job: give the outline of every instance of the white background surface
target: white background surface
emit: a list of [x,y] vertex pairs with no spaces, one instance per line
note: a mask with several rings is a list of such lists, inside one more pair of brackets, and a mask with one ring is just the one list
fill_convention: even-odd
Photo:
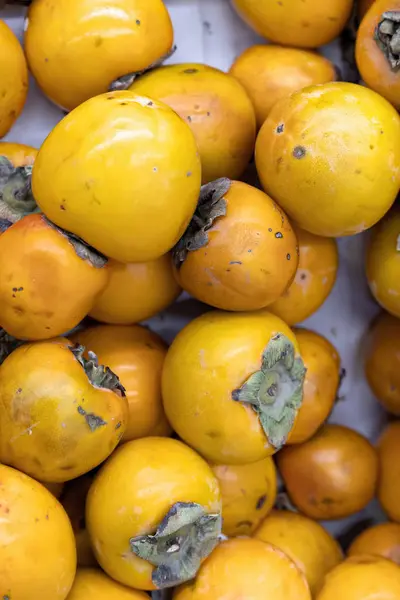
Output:
[[[326,336],[337,348],[347,373],[339,393],[344,399],[337,404],[330,421],[347,424],[375,440],[385,421],[385,416],[368,387],[363,375],[363,341],[371,319],[377,314],[378,308],[369,295],[364,273],[364,247],[367,234],[344,239],[339,240],[340,262],[339,276],[331,296],[318,312],[302,324]],[[228,0],[165,0],[174,22],[177,52],[169,62],[203,62],[226,71],[237,55],[247,47],[262,40],[238,19]],[[5,139],[38,147],[52,128],[63,116],[62,112],[47,101],[31,81],[28,101],[22,116]],[[169,341],[186,322],[201,312],[201,306],[183,297],[177,305],[149,322],[151,326]],[[22,40],[24,9],[8,7],[1,15]],[[372,515],[380,519],[379,508],[374,503],[361,514],[340,522],[326,524],[330,530],[340,533],[350,524]],[[334,45],[323,50],[325,54],[338,64],[339,56],[338,48]]]

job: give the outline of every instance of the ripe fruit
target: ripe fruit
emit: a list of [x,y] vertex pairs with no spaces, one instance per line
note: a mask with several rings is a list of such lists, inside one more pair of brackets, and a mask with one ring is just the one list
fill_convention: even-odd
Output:
[[274,453],[285,444],[294,425],[297,413],[301,405],[304,374],[304,369],[295,336],[284,322],[266,311],[247,313],[227,313],[220,311],[213,311],[204,314],[187,325],[174,340],[167,354],[164,366],[162,385],[164,405],[168,419],[179,436],[213,463],[226,464],[246,464],[260,460]]
[[349,558],[334,568],[326,577],[325,583],[316,600],[358,600],[397,600],[400,596],[400,568],[392,562],[384,558],[370,555],[362,555]]
[[123,586],[110,578],[98,569],[84,569],[80,568],[77,572],[68,600],[148,600],[148,595],[143,592]]
[[356,48],[356,61],[360,74],[367,85],[389,101],[398,109],[400,109],[400,76],[398,72],[400,47],[397,41],[399,25],[400,0],[377,0],[370,8],[361,23],[357,33]]
[[42,91],[55,103],[67,110],[71,110],[89,98],[106,92],[114,80],[122,76],[131,75],[147,68],[170,51],[173,41],[172,24],[167,10],[162,0],[108,0],[106,5],[100,0],[35,0],[28,12],[25,35],[25,49],[31,71]]
[[108,257],[121,262],[143,262],[156,259],[170,250],[183,234],[195,210],[200,189],[201,169],[194,137],[190,129],[173,110],[161,103],[124,91],[100,95],[82,104],[63,119],[53,130],[42,145],[35,162],[32,177],[32,190],[38,205],[52,222],[77,235]]
[[380,523],[365,530],[353,541],[348,551],[348,556],[353,556],[369,554],[378,555],[400,564],[400,524],[387,522],[388,523]]
[[177,282],[191,295],[205,303],[224,310],[255,310],[263,308],[278,298],[290,284],[295,274],[298,262],[297,238],[286,216],[271,198],[256,188],[242,182],[220,179],[202,187],[199,204],[187,231],[174,249],[173,255],[176,267]]
[[290,45],[298,47],[315,48],[330,42],[341,33],[351,13],[352,5],[352,0],[327,0],[322,3],[311,0],[295,0],[270,3],[270,0],[233,0],[233,5],[242,17],[256,32],[273,42],[284,45]]
[[295,48],[289,48],[270,44],[268,45],[257,45],[247,48],[234,62],[229,71],[244,87],[253,103],[256,114],[258,128],[261,127],[276,101],[298,90],[311,85],[325,83],[336,79],[335,67],[330,61],[314,52]]
[[294,330],[300,349],[300,353],[306,369],[303,392],[303,402],[298,414],[296,422],[288,443],[295,444],[304,442],[313,436],[321,426],[325,422],[332,410],[336,399],[340,380],[340,358],[334,346],[323,336],[307,329],[297,328]]
[[221,499],[218,483],[207,463],[192,450],[181,442],[167,438],[148,437],[126,443],[118,449],[99,471],[88,494],[86,508],[87,525],[96,557],[101,566],[113,579],[131,587],[147,590],[162,589],[192,579],[195,575],[202,561],[215,548],[221,529]]
[[285,447],[277,456],[278,466],[290,498],[298,509],[308,517],[318,520],[326,520],[343,518],[353,514],[364,508],[375,495],[378,473],[378,458],[375,450],[368,440],[354,430],[339,425],[327,424],[322,427],[316,435],[303,444]]
[[305,579],[301,572],[285,554],[273,546],[252,538],[240,538],[226,541],[221,543],[201,568],[195,581],[177,588],[173,596],[173,600],[223,600],[244,598],[254,600],[263,600],[270,598],[276,600],[311,600],[311,596]]
[[103,290],[97,297],[89,315],[95,319],[106,323],[126,325],[138,322],[152,317],[169,306],[179,296],[181,289],[174,278],[171,256],[167,254],[154,260],[140,263],[132,263],[124,264],[110,259],[106,267],[109,275],[108,282]]
[[400,465],[398,460],[400,449],[400,421],[393,421],[388,424],[379,441],[378,446],[378,450],[380,473],[378,491],[378,497],[383,509],[390,519],[400,523],[400,509],[398,501],[400,488]]
[[365,372],[367,380],[375,396],[381,403],[388,412],[400,416],[400,320],[395,318],[388,314],[383,312],[375,321],[369,334],[365,364]]
[[78,325],[92,307],[96,297],[106,285],[108,274],[105,268],[106,259],[88,247],[82,241],[53,225],[41,213],[26,216],[7,229],[0,237],[0,325],[11,335],[20,339],[35,340],[47,339],[67,332]]
[[386,310],[395,316],[400,317],[400,209],[395,207],[374,229],[372,233],[367,251],[366,262],[366,273],[370,289],[377,302]]
[[277,102],[261,128],[256,145],[256,165],[261,182],[264,188],[299,226],[315,234],[330,237],[352,235],[373,226],[388,210],[395,200],[400,184],[400,117],[392,106],[379,95],[362,86],[348,83],[334,82],[306,88]]
[[240,178],[245,170],[253,154],[256,134],[256,124],[253,106],[245,90],[237,80],[218,69],[202,64],[187,63],[167,66],[156,69],[137,79],[130,88],[133,92],[159,100],[170,106],[188,123],[196,138],[202,165],[202,182],[207,183],[221,177]]
[[322,585],[325,575],[343,560],[343,555],[339,545],[336,541],[319,523],[300,514],[286,510],[273,510],[261,524],[254,534],[255,537],[280,549],[289,557],[304,574],[314,597]]
[[170,435],[171,429],[164,413],[161,395],[161,375],[167,348],[159,336],[147,329],[138,325],[128,326],[115,326],[101,325],[92,327],[77,333],[71,338],[74,342],[82,344],[89,350],[94,352],[101,364],[107,365],[118,377],[125,390],[129,413],[125,431],[121,441],[127,441],[143,437]]
[[0,461],[17,468],[42,481],[61,482],[73,479],[95,467],[107,458],[115,448],[124,432],[127,416],[127,405],[122,386],[116,376],[107,368],[98,365],[96,357],[92,354],[89,360],[83,358],[83,347],[74,347],[63,338],[23,345],[10,354],[0,367],[1,402],[0,407]]
[[12,600],[36,600],[40,599],[65,600],[73,583],[76,567],[76,553],[73,532],[67,516],[59,502],[44,486],[19,471],[0,464],[0,518],[1,522],[0,533],[0,598]]
[[336,281],[339,260],[336,240],[315,235],[297,227],[294,227],[299,247],[299,262],[295,277],[292,283],[280,297],[269,306],[269,310],[281,318],[290,326],[301,322],[317,311],[329,296]]
[[4,137],[21,113],[25,104],[28,88],[28,70],[23,50],[17,38],[5,22],[0,19],[0,45],[1,49],[0,64],[0,138]]
[[262,460],[245,465],[211,465],[214,473],[218,480],[222,497],[222,503],[223,533],[229,537],[249,535],[255,530],[261,521],[270,511],[276,500],[277,486],[275,465],[271,457],[267,457]]

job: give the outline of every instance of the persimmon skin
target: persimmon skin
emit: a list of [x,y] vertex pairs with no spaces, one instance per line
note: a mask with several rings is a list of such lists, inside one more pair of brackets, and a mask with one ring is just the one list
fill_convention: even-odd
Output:
[[37,155],[38,151],[37,149],[23,144],[10,142],[0,142],[0,156],[4,156],[10,160],[14,167],[18,167],[29,166],[33,165],[35,159]]
[[28,89],[28,70],[24,52],[19,41],[4,20],[0,20],[0,45],[1,49],[0,64],[0,139],[6,135],[22,112],[26,101]]
[[381,556],[391,560],[400,566],[400,524],[396,523],[387,522],[377,524],[366,529],[360,534],[353,541],[348,551],[348,556],[353,556],[371,554]]
[[174,276],[171,256],[167,254],[152,261],[137,263],[121,263],[110,259],[106,267],[109,276],[106,286],[96,298],[89,315],[98,321],[111,324],[128,325],[150,318],[166,308],[175,301],[181,292],[180,288]]
[[207,183],[221,177],[237,179],[242,176],[250,160],[254,150],[256,131],[255,115],[252,103],[246,91],[239,82],[228,74],[207,65],[194,63],[170,65],[156,69],[137,79],[130,88],[133,92],[160,100],[171,107],[189,124],[196,138],[202,165],[202,183]]
[[302,444],[287,446],[277,454],[277,463],[289,495],[296,507],[308,517],[318,520],[328,520],[342,518],[354,514],[366,506],[375,495],[378,477],[378,457],[376,451],[367,439],[355,431],[341,425],[325,424],[311,439]]
[[217,218],[208,232],[208,242],[201,248],[188,252],[185,260],[175,271],[178,283],[190,294],[199,300],[219,309],[234,311],[246,311],[262,309],[277,299],[291,283],[295,275],[298,263],[298,251],[297,238],[286,215],[271,198],[258,189],[243,182],[232,181],[229,190],[224,196],[227,206],[226,215]]
[[339,264],[339,260],[337,244],[335,239],[318,236],[297,227],[293,226],[299,244],[299,264],[293,281],[283,294],[269,306],[269,310],[281,318],[290,325],[300,323],[318,310],[329,296],[335,283]]
[[0,237],[0,268],[2,275],[0,282],[0,325],[10,334],[20,339],[31,340],[40,340],[47,339],[63,334],[74,328],[89,312],[97,295],[106,285],[108,274],[103,266],[94,266],[89,260],[80,258],[66,235],[56,229],[40,214],[33,214],[25,217],[11,226]]
[[357,33],[356,46],[356,62],[362,78],[368,86],[390,102],[396,109],[400,109],[400,73],[392,68],[382,49],[378,45],[375,36],[375,30],[382,19],[382,15],[388,11],[398,11],[400,8],[400,0],[377,0],[373,2],[362,20]]
[[239,14],[256,32],[274,43],[302,48],[316,48],[330,42],[340,34],[350,16],[353,3],[352,0],[328,0],[324,2],[315,2],[315,0],[291,0],[291,2],[270,2],[270,0],[233,0],[233,4]]
[[271,45],[255,45],[245,50],[240,56],[236,58],[229,71],[244,87],[253,103],[255,110],[258,129],[262,126],[271,109],[277,100],[307,86],[316,84],[325,83],[336,79],[336,73],[334,65],[328,60],[315,52],[269,44]]
[[400,250],[398,250],[400,227],[400,210],[398,206],[394,206],[392,210],[377,224],[373,230],[368,244],[366,258],[366,273],[369,286],[372,294],[378,303],[387,311],[396,317],[400,317]]
[[383,509],[389,518],[393,521],[400,523],[400,510],[398,501],[400,490],[400,465],[398,460],[400,449],[400,421],[396,420],[389,423],[379,439],[377,447],[378,451],[380,468],[380,475],[378,489],[378,498]]
[[143,592],[129,588],[118,583],[110,578],[99,569],[81,568],[77,570],[75,581],[67,600],[148,600],[148,595]]
[[83,344],[87,350],[95,351],[100,363],[108,366],[119,378],[125,390],[129,411],[128,420],[122,442],[149,436],[168,436],[173,432],[164,413],[161,394],[161,375],[167,347],[158,335],[145,328],[138,325],[127,326],[105,325],[100,325],[85,329],[70,337],[72,341]]

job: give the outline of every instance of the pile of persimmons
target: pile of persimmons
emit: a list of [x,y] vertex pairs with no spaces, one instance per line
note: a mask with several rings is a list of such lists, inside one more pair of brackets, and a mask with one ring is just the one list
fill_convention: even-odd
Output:
[[[23,110],[28,90],[28,69],[45,96],[67,112],[38,150],[24,145],[22,139],[0,143],[0,600],[137,600],[169,594],[176,600],[400,600],[400,421],[392,419],[376,446],[351,427],[326,423],[338,397],[342,365],[336,348],[320,334],[295,326],[314,313],[331,293],[338,270],[337,238],[373,228],[366,255],[366,275],[373,296],[384,310],[369,333],[364,372],[375,395],[391,415],[400,416],[400,215],[395,205],[400,180],[400,1],[310,0],[232,0],[233,7],[247,24],[272,43],[247,48],[226,73],[205,64],[160,64],[173,53],[174,37],[170,15],[162,0],[32,0],[27,12],[23,48],[4,20],[0,20],[0,137],[12,138],[12,126]],[[182,329],[169,348],[157,334],[140,324],[171,305],[183,291],[205,305],[203,313]],[[368,527],[344,549],[319,522],[352,516],[364,508],[376,496],[390,521]],[[340,36],[350,25],[356,30],[355,57],[362,85],[339,81],[336,67],[315,50]],[[253,157],[260,184],[256,187],[242,181]]]

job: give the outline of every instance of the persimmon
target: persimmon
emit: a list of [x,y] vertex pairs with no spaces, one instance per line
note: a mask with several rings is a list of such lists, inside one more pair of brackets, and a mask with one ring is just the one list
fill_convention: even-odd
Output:
[[396,420],[389,423],[380,438],[377,446],[379,459],[380,471],[378,490],[378,497],[382,507],[385,512],[391,520],[400,523],[400,509],[398,501],[400,488],[400,466],[398,458],[400,450],[400,421]]
[[374,525],[366,529],[353,540],[348,550],[348,555],[353,556],[369,554],[377,555],[391,560],[400,566],[400,524],[396,523],[387,522]]
[[4,20],[0,20],[0,45],[1,49],[0,66],[0,138],[6,135],[22,112],[26,101],[28,89],[28,70],[23,49],[15,35]]
[[148,595],[143,592],[129,588],[118,583],[110,578],[99,569],[80,568],[77,571],[73,586],[67,600],[148,600]]
[[245,183],[224,178],[203,186],[196,211],[187,230],[173,251],[177,282],[190,294],[203,302],[224,310],[255,310],[263,308],[278,298],[292,282],[298,265],[298,254],[297,239],[289,221],[284,213],[271,198],[256,188]]

